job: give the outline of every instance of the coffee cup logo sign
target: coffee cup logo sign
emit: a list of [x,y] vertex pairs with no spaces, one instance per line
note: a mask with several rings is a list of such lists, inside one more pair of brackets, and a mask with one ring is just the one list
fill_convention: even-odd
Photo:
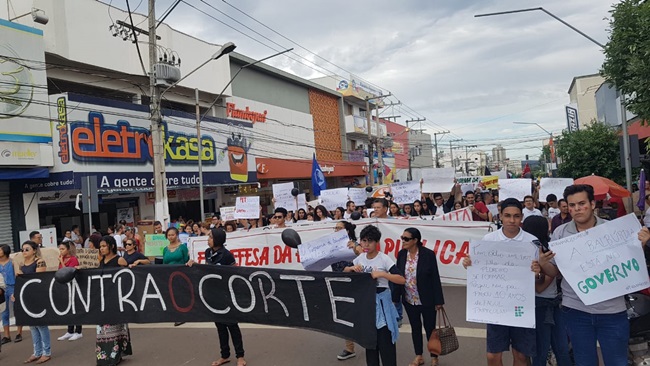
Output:
[[235,103],[226,103],[226,113],[227,117],[245,120],[252,122],[253,124],[257,122],[266,122],[267,111],[261,112],[251,111],[247,105],[245,108],[245,110],[237,109]]

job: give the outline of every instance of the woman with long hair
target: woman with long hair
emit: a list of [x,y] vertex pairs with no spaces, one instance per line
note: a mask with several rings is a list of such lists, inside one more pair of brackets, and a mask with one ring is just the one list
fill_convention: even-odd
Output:
[[[406,281],[404,285],[396,285],[393,299],[400,299],[407,313],[412,331],[412,339],[416,357],[408,366],[419,366],[424,364],[423,353],[422,326],[424,326],[427,341],[435,328],[437,311],[442,308],[444,301],[443,292],[435,252],[423,246],[421,234],[418,229],[412,227],[404,230],[401,237],[402,247],[397,256],[397,267],[400,273],[404,273]],[[438,365],[438,355],[430,354],[432,366]]]
[[333,219],[331,219],[329,211],[323,205],[319,205],[315,208],[314,213],[314,221],[330,221]]
[[343,220],[345,211],[345,209],[341,207],[337,207],[334,211],[334,215],[333,219],[336,220]]
[[413,203],[413,214],[412,212],[411,216],[420,216],[426,215],[423,211],[422,206],[422,202],[419,200],[415,200]]
[[413,215],[413,206],[410,204],[404,204],[402,210],[403,208],[403,216],[405,217],[409,217]]
[[175,227],[169,227],[166,232],[166,236],[170,244],[163,249],[163,264],[179,264],[186,265],[189,261],[189,252],[187,246],[182,244],[178,236],[179,232]]
[[[0,345],[12,342],[11,341],[10,328],[10,302],[14,291],[16,274],[15,274],[13,261],[10,259],[11,249],[8,244],[2,244],[0,247],[0,276],[4,280],[5,286],[4,298],[6,306],[4,310],[0,313],[2,317],[3,335],[0,341]],[[15,342],[19,342],[23,339],[20,330],[16,336]]]
[[389,210],[388,215],[392,217],[400,217],[401,215],[401,211],[398,204],[394,202],[390,202],[389,206]]
[[[66,267],[76,268],[79,264],[77,257],[71,253],[71,248],[75,248],[74,243],[70,241],[60,243],[58,247],[60,255],[59,256],[59,269]],[[74,341],[79,339],[83,337],[81,325],[68,325],[67,332],[62,336],[56,339],[59,341],[66,341],[64,340]]]
[[307,213],[305,209],[304,208],[300,208],[297,212],[297,218],[296,216],[297,221],[307,221]]
[[[129,331],[128,324],[106,324],[97,326],[96,339],[96,360],[98,366],[111,366],[118,365],[122,360],[122,356],[132,355],[132,350]],[[126,267],[127,263],[125,259],[117,255],[118,250],[115,238],[111,235],[107,235],[102,238],[99,245],[100,256],[99,269]]]

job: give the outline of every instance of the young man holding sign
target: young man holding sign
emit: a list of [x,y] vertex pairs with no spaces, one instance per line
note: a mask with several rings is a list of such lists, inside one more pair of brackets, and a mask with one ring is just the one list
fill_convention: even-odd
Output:
[[[571,273],[565,273],[562,282],[562,314],[573,348],[576,366],[598,365],[597,342],[600,346],[603,360],[605,365],[627,365],[629,330],[629,324],[626,313],[626,304],[623,296],[618,296],[586,306],[569,282],[567,277]],[[573,185],[566,188],[563,197],[567,200],[570,213],[573,220],[557,228],[553,233],[551,239],[551,247],[553,247],[553,241],[562,239],[586,231],[607,222],[594,215],[595,203],[593,186],[588,185]],[[560,274],[554,259],[555,253],[549,251],[545,253],[540,253],[539,263],[544,274],[554,277]],[[577,243],[572,251],[581,251],[586,254],[590,254],[594,249],[593,245],[600,246],[598,237],[593,237],[593,242]],[[583,271],[587,272],[586,266],[584,262],[581,266]],[[566,259],[558,256],[558,261]],[[558,246],[557,251],[563,249]]]
[[[487,360],[489,366],[503,366],[502,353],[509,350],[512,343],[513,366],[527,366],[530,357],[536,355],[536,329],[492,324],[487,324]],[[492,232],[484,236],[483,241],[497,241],[510,242],[514,245],[531,245],[537,238],[521,229],[521,225],[523,216],[521,203],[516,198],[508,198],[501,203],[501,213],[502,227],[497,231]],[[472,265],[471,259],[468,255],[463,261],[463,266],[466,268]],[[531,280],[530,287],[534,286]]]

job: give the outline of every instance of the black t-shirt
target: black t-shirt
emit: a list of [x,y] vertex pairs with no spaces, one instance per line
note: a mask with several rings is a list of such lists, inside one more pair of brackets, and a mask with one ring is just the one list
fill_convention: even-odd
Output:
[[221,247],[215,250],[212,248],[208,248],[205,253],[206,261],[208,264],[219,265],[234,265],[236,262],[234,256],[225,247]]
[[123,258],[125,259],[128,265],[132,265],[135,261],[140,260],[146,260],[147,258],[140,252],[137,251],[132,254],[128,254],[127,252],[124,252]]

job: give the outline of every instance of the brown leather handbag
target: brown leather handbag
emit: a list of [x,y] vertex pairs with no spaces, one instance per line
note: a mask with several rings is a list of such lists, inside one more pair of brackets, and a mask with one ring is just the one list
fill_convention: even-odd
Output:
[[453,352],[459,348],[459,343],[454,329],[451,325],[443,306],[437,313],[437,324],[436,328],[432,333],[427,346],[430,353],[438,355],[445,355]]

